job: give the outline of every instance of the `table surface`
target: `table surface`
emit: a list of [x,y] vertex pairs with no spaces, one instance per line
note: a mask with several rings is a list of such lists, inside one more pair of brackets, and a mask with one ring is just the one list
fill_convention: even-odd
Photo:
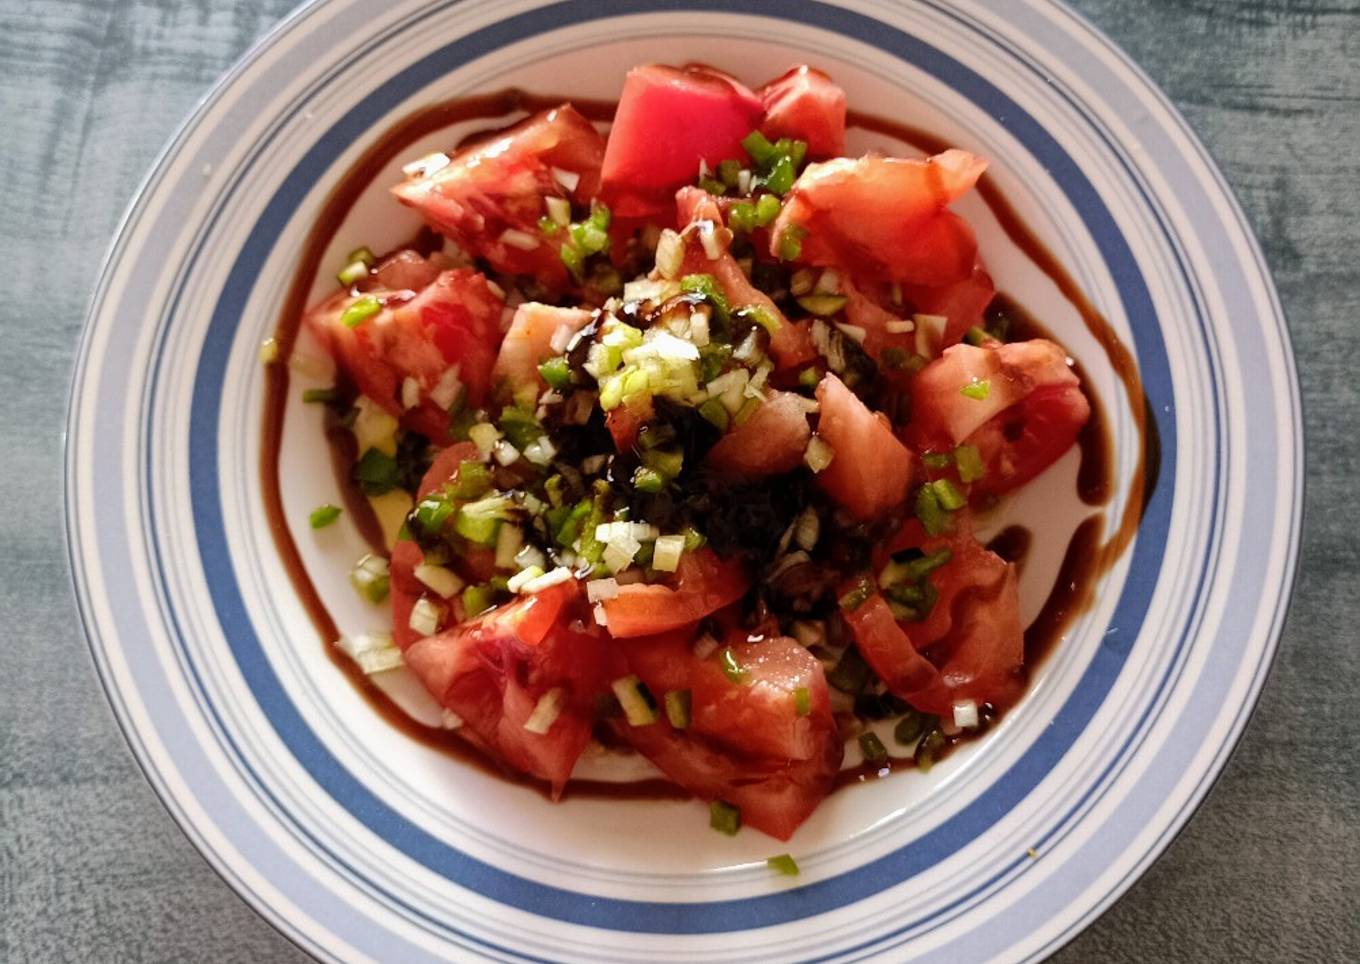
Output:
[[[98,686],[76,616],[64,560],[61,447],[70,368],[88,297],[118,219],[164,141],[208,87],[254,39],[289,11],[293,0],[0,0],[0,166],[10,187],[0,199],[0,263],[9,265],[16,287],[0,300],[0,395],[0,447],[16,512],[0,515],[0,545],[7,571],[0,583],[0,693],[0,960],[275,961],[304,957],[232,893],[179,832],[141,777]],[[1360,961],[1360,726],[1351,701],[1360,685],[1360,565],[1352,520],[1360,471],[1360,381],[1348,362],[1360,309],[1360,0],[1079,0],[1075,5],[1127,49],[1181,109],[1222,167],[1264,247],[1288,314],[1302,380],[1307,431],[1307,500],[1301,574],[1279,657],[1247,734],[1206,804],[1165,855],[1115,907],[1058,955],[1059,961]]]

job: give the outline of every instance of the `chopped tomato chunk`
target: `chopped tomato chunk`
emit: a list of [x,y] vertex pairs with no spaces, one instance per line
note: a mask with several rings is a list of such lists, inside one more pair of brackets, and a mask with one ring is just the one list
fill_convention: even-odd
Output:
[[766,113],[761,130],[772,140],[782,137],[806,141],[810,158],[817,159],[837,157],[845,153],[846,99],[844,92],[826,73],[802,64],[757,90]]
[[811,434],[804,400],[788,392],[774,392],[745,422],[732,428],[708,453],[708,463],[715,471],[733,478],[756,479],[792,471],[801,463]]
[[616,637],[622,638],[660,633],[693,623],[742,597],[749,585],[740,560],[721,560],[711,549],[703,548],[682,554],[673,587],[657,584],[634,584],[621,587],[617,596],[603,602],[609,632]]
[[724,159],[745,157],[741,139],[760,125],[763,109],[759,98],[733,77],[710,68],[694,65],[678,68],[655,64],[630,69],[625,81],[604,155],[602,197],[620,217],[663,215],[677,189],[696,180],[701,160],[712,170]]
[[835,451],[831,463],[817,475],[818,484],[836,501],[862,520],[871,520],[879,517],[905,500],[911,477],[911,454],[896,437],[885,417],[871,411],[834,374],[827,374],[818,385],[817,396],[821,406],[817,434]]
[[539,372],[539,365],[559,352],[552,348],[555,339],[561,343],[591,321],[591,312],[582,309],[564,308],[527,301],[518,307],[497,355],[492,374],[494,384],[506,384],[506,397],[514,398],[520,390],[531,389],[536,394],[546,386]]

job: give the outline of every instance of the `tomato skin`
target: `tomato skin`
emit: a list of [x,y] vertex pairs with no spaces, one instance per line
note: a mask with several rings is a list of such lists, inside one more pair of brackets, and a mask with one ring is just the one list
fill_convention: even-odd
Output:
[[732,428],[708,453],[707,459],[709,466],[722,475],[733,478],[752,480],[791,471],[801,464],[811,433],[803,400],[789,392],[774,392],[745,422]]
[[633,584],[620,587],[617,597],[602,602],[610,634],[617,638],[623,638],[656,634],[686,626],[740,599],[749,586],[742,564],[737,559],[721,560],[711,549],[703,548],[682,554],[673,588],[658,584]]
[[632,68],[626,77],[606,147],[602,169],[602,199],[621,217],[649,217],[666,213],[675,190],[695,180],[701,159],[713,170],[722,159],[746,157],[740,141],[760,124],[763,111],[760,99],[737,80],[719,71],[694,64],[681,68],[654,64]]
[[495,361],[492,373],[493,384],[498,386],[504,383],[509,397],[513,397],[516,390],[532,388],[536,393],[546,387],[537,367],[553,355],[552,342],[558,331],[564,329],[574,334],[591,321],[591,312],[582,309],[564,308],[532,302],[526,302],[518,306]]
[[911,480],[912,464],[910,451],[895,436],[886,418],[869,410],[834,374],[826,374],[815,391],[821,406],[817,434],[835,450],[831,464],[816,475],[817,483],[837,502],[863,521],[873,520],[904,501]]
[[[445,632],[419,640],[405,652],[406,663],[442,705],[460,716],[468,736],[507,766],[551,782],[554,795],[560,794],[578,758],[592,736],[596,698],[610,678],[622,672],[623,662],[604,633],[571,627],[589,625],[579,584],[573,580],[503,605]],[[540,699],[555,688],[563,691],[562,711],[545,734],[531,733],[523,727]]]
[[770,344],[771,354],[780,372],[794,371],[812,363],[818,358],[818,353],[811,337],[811,322],[806,320],[798,322],[787,321],[779,327],[771,337]]
[[[788,324],[782,313],[771,298],[752,283],[730,253],[728,242],[719,239],[720,255],[716,258],[710,258],[696,230],[686,236],[680,275],[707,274],[712,275],[733,310],[749,306],[762,307],[775,322],[776,328],[781,329]],[[684,187],[676,195],[677,220],[684,225],[708,220],[719,227],[724,224],[720,201],[698,187]]]
[[[965,442],[975,445],[983,456],[985,474],[974,486],[976,492],[1000,495],[1036,477],[1071,446],[1090,415],[1089,405],[1061,347],[1044,339],[1002,344],[993,341],[982,347],[955,345],[917,374],[912,384],[912,421],[907,433],[918,450],[944,450]],[[987,397],[978,400],[961,394],[968,384],[986,381]]]
[[[821,664],[793,640],[778,636],[753,643],[739,636],[727,640],[728,647],[748,675],[742,684],[726,678],[714,656],[701,661],[694,654],[689,630],[625,641],[622,646],[630,671],[638,675],[660,702],[669,690],[691,691],[691,722],[686,730],[674,730],[663,712],[655,723],[637,728],[616,720],[615,731],[679,785],[706,800],[722,799],[741,808],[744,824],[786,840],[831,789],[843,755],[843,745],[831,713],[828,689]],[[795,693],[802,687],[808,691],[808,714],[798,716]]]
[[786,137],[805,141],[808,145],[808,156],[813,159],[840,157],[845,153],[846,99],[844,91],[823,71],[801,64],[757,90],[766,113],[761,129],[770,140]]
[[978,262],[968,276],[958,281],[938,287],[904,286],[903,295],[918,313],[940,315],[949,319],[940,348],[948,347],[961,342],[970,327],[985,327],[985,312],[995,296],[995,286],[990,276]]
[[[437,271],[431,281],[420,291],[369,286],[357,295],[341,291],[310,308],[304,320],[363,394],[411,427],[437,441],[446,437],[448,414],[428,398],[450,366],[459,365],[459,378],[468,390],[468,402],[475,405],[485,399],[500,333],[499,320],[504,304],[480,273],[463,268]],[[342,315],[359,297],[375,298],[383,309],[353,328],[343,324]],[[424,268],[405,257],[386,277],[416,281],[429,275],[429,261]],[[422,404],[408,411],[401,403],[402,383],[408,377],[419,382]]]
[[840,158],[808,166],[795,183],[771,232],[770,253],[777,257],[783,232],[793,227],[805,229],[799,260],[806,264],[835,267],[861,278],[930,286],[948,285],[968,276],[976,263],[977,243],[970,226],[945,208],[972,187],[985,169],[986,162],[963,150],[950,150],[923,161],[869,156],[857,159]]
[[618,452],[623,453],[630,451],[636,443],[642,426],[652,417],[652,403],[650,397],[638,412],[626,405],[622,405],[610,411],[606,416],[606,428],[610,433]]
[[[407,180],[391,189],[401,202],[417,210],[431,227],[451,238],[471,254],[484,258],[502,272],[532,274],[551,288],[565,286],[568,276],[559,254],[560,244],[542,236],[536,224],[544,212],[544,197],[564,197],[583,207],[598,193],[600,168],[604,157],[604,140],[591,123],[568,104],[531,116],[503,133],[496,134],[454,153],[449,164],[426,175]],[[553,168],[580,175],[574,189],[568,192],[553,176]],[[503,240],[506,230],[517,231],[535,244],[527,248]]]
[[912,641],[897,622],[884,598],[876,593],[855,609],[842,611],[842,616],[851,629],[859,652],[892,693],[922,712],[937,714],[948,713],[952,705],[952,696],[939,671],[932,663],[918,652]]

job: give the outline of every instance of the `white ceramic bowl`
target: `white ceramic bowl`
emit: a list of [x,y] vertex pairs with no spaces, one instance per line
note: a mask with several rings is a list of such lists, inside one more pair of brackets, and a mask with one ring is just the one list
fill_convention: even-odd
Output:
[[[1298,534],[1301,451],[1297,389],[1284,324],[1260,255],[1212,163],[1161,95],[1100,35],[1061,6],[1030,0],[991,10],[970,4],[754,2],[734,13],[715,3],[400,3],[386,9],[343,0],[304,7],[257,46],[208,98],[169,147],[134,204],[111,252],[82,342],[67,439],[71,564],[96,664],[135,752],[172,813],[213,864],[267,918],[318,957],[639,960],[1028,958],[1047,954],[1121,893],[1190,816],[1239,735],[1270,661],[1292,578]],[[326,656],[276,554],[258,494],[262,375],[256,348],[271,331],[312,218],[349,165],[395,120],[437,100],[511,86],[569,97],[613,98],[633,63],[708,61],[754,84],[802,61],[825,68],[846,88],[852,108],[898,118],[992,159],[989,175],[1135,353],[1162,448],[1161,472],[1134,544],[1102,580],[1095,599],[1001,725],[927,774],[909,773],[832,795],[787,846],[749,831],[732,840],[709,831],[698,803],[570,799],[558,805],[413,743],[374,714]],[[316,409],[296,400],[308,375],[295,373],[281,460],[285,512],[312,579],[345,632],[381,626],[382,614],[357,601],[344,576],[363,544],[346,524],[311,533],[307,511],[335,496]],[[956,208],[973,222],[997,284],[1041,318],[1083,364],[1110,417],[1118,482],[1106,515],[1120,516],[1140,449],[1131,402],[1081,317],[1009,239],[978,197]],[[1078,457],[1071,453],[1005,509],[1038,534],[1021,586],[1026,619],[1043,603],[1072,529],[1093,510],[1070,495]],[[409,236],[416,221],[384,195],[401,162],[395,161],[337,234],[327,264],[360,242],[379,248]],[[787,849],[799,858],[798,879],[771,876],[763,859]],[[852,131],[851,147],[893,146]],[[450,130],[423,142],[446,147]]]

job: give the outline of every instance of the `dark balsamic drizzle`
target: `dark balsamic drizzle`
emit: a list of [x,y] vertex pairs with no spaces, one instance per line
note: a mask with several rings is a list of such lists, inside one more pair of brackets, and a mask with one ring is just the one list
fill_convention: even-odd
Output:
[[[480,770],[552,796],[545,781],[506,770],[451,731],[415,721],[332,645],[341,635],[305,569],[282,509],[279,464],[283,419],[290,384],[288,364],[324,252],[351,209],[381,171],[419,139],[460,122],[486,121],[488,126],[462,139],[459,148],[500,132],[519,115],[559,106],[564,99],[508,90],[434,104],[399,121],[366,151],[326,197],[300,252],[298,266],[281,309],[275,335],[280,360],[266,368],[261,457],[261,488],[264,508],[280,559],[332,662],[388,723],[419,743],[455,757]],[[1031,674],[1090,600],[1096,580],[1117,560],[1131,540],[1158,479],[1160,445],[1131,352],[1050,251],[1032,232],[986,175],[976,189],[1011,240],[1054,282],[1100,345],[1130,399],[1141,443],[1139,461],[1132,474],[1130,499],[1114,532],[1103,543],[1104,513],[1094,515],[1079,526],[1067,548],[1058,578],[1040,614],[1025,634],[1025,672]],[[1087,387],[1093,415],[1078,440],[1082,454],[1077,493],[1088,506],[1106,505],[1115,487],[1110,428],[1103,404]],[[373,549],[385,553],[379,522],[348,473],[355,454],[351,435],[329,414],[326,429],[334,471],[346,508]],[[686,798],[688,793],[663,778],[623,783],[572,779],[566,788],[566,796],[656,799]],[[952,146],[918,128],[852,111],[847,125],[892,137],[930,154]],[[990,310],[1005,313],[1015,337],[1048,337],[1046,329],[1011,298],[999,293]],[[912,755],[844,770],[837,779],[837,788],[864,782],[916,765]],[[991,545],[1002,557],[1022,566],[1031,541],[1031,533],[1017,526],[1002,531]],[[572,100],[573,106],[592,121],[609,121],[614,114],[614,102]],[[1078,363],[1076,370],[1084,385],[1091,385]],[[935,758],[948,752],[953,740]]]

